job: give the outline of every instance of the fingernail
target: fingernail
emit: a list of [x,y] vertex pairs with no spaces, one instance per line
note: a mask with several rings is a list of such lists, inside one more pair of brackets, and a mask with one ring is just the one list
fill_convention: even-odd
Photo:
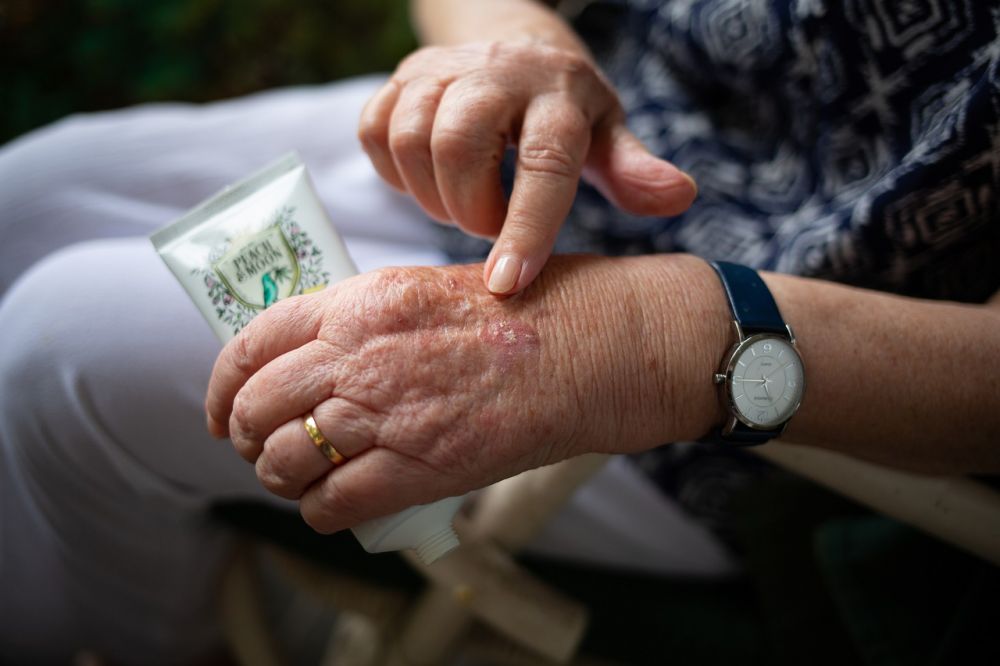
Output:
[[503,294],[509,292],[515,285],[521,273],[521,261],[516,257],[509,255],[503,255],[497,261],[494,266],[487,285],[489,291],[495,294]]
[[698,187],[697,183],[693,177],[686,172],[682,170],[678,170],[681,175],[687,180],[688,180],[693,189],[697,192],[698,191]]

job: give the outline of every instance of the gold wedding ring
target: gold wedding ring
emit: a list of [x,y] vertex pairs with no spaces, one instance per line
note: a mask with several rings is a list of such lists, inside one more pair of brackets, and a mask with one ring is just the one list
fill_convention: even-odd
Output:
[[335,448],[325,437],[318,427],[311,412],[303,420],[303,425],[311,440],[316,446],[335,466],[339,466],[347,461],[347,458],[340,453]]

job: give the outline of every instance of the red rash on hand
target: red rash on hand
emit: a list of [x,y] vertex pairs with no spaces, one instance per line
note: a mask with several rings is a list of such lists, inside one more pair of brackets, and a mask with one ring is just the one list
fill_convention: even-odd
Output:
[[480,332],[479,338],[484,344],[488,345],[497,352],[500,372],[505,373],[515,361],[532,357],[537,357],[540,347],[540,340],[535,328],[521,320],[511,319],[500,319],[489,322]]

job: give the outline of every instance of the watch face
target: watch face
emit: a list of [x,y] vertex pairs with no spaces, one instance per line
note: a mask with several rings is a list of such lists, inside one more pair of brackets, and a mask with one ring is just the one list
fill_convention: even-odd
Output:
[[764,429],[777,426],[790,418],[799,406],[804,386],[804,377],[801,359],[789,340],[769,335],[754,335],[741,344],[732,358],[727,372],[730,390],[730,399],[739,419],[751,427]]

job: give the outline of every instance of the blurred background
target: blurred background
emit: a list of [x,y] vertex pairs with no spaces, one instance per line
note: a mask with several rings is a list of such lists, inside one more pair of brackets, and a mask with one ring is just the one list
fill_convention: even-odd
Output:
[[108,109],[145,102],[171,100],[201,102],[236,96],[275,86],[318,83],[372,71],[389,71],[416,43],[408,22],[407,0],[80,0],[0,0],[0,145],[25,132],[75,112]]

